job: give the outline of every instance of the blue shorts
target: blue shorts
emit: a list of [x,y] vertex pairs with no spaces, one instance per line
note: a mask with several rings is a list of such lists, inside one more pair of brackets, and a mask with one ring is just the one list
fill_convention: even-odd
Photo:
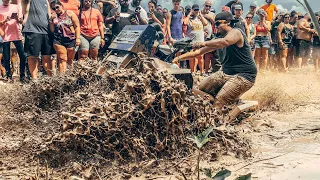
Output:
[[256,38],[255,36],[254,43],[256,48],[270,48],[270,40],[268,36],[257,36]]

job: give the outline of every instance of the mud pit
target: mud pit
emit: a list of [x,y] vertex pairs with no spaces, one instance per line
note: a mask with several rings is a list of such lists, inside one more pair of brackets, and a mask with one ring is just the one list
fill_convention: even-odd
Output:
[[[146,66],[142,68],[139,73],[128,71],[110,71],[111,78],[102,77],[99,82],[94,75],[95,71],[94,65],[89,64],[84,67],[79,67],[63,77],[44,79],[28,87],[23,87],[16,85],[2,85],[0,103],[1,112],[0,129],[0,179],[73,179],[171,179],[195,179],[196,157],[195,146],[185,138],[213,124],[216,128],[216,134],[225,135],[227,143],[214,136],[202,152],[201,169],[210,168],[215,172],[224,167],[232,171],[233,177],[250,172],[255,179],[285,179],[290,173],[290,179],[313,179],[318,172],[309,167],[307,173],[305,169],[318,162],[319,153],[319,134],[318,127],[320,99],[316,91],[320,88],[319,78],[312,73],[294,72],[287,74],[272,73],[258,76],[257,83],[254,88],[244,95],[244,99],[257,100],[263,105],[262,110],[239,125],[231,127],[220,126],[219,121],[221,117],[202,100],[193,96],[187,92],[184,98],[174,100],[172,95],[175,89],[179,94],[186,89],[181,86],[178,90],[174,87],[182,85],[170,78],[161,90],[154,93],[151,87],[145,92],[135,93],[138,102],[124,93],[130,91],[130,87],[141,88],[143,84],[150,83],[150,79],[158,77],[162,78],[169,77],[165,74],[151,73]],[[120,113],[126,112],[126,115],[137,111],[144,115],[136,119],[142,119],[146,122],[140,132],[132,133],[129,125],[124,126],[116,125],[117,129],[100,131],[109,136],[125,131],[124,136],[116,138],[118,143],[111,143],[104,138],[90,137],[87,132],[92,127],[102,128],[101,124],[105,124],[113,118],[123,123],[135,123],[135,118],[126,118],[122,113],[117,117],[111,117],[114,111]],[[158,131],[158,137],[152,136],[154,144],[148,144],[147,138],[142,138],[151,134],[156,134],[151,130],[159,127],[167,127]],[[106,107],[118,108],[111,104],[113,101],[124,106],[120,109],[110,110],[109,115],[104,107],[105,103],[109,103]],[[154,126],[162,117],[166,117],[173,122],[171,126],[167,126],[165,121],[159,126]],[[104,112],[104,116],[94,117],[101,119],[92,121],[92,114],[99,114],[100,110]],[[132,147],[133,138],[141,143],[139,147]],[[128,77],[125,73],[131,74],[133,83],[128,83]],[[184,111],[172,108],[172,104],[178,107],[184,107]],[[121,146],[127,147],[127,151],[121,152]],[[149,111],[150,102],[153,110]],[[113,147],[103,149],[102,146]],[[204,108],[209,114],[203,113]],[[79,83],[85,86],[78,87]],[[309,158],[313,160],[306,163]],[[110,88],[110,84],[116,87]],[[175,120],[171,120],[174,114]]]

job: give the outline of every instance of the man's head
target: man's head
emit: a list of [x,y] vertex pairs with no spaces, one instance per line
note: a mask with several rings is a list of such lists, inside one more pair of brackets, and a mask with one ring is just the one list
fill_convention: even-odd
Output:
[[234,9],[234,13],[237,18],[241,17],[241,16],[243,13],[241,5],[235,5]]
[[232,14],[230,12],[224,11],[225,12],[218,13],[215,18],[215,26],[218,30],[218,32],[222,35],[228,34],[226,33],[228,32],[233,28],[230,25],[231,21],[234,19]]
[[84,0],[84,4],[83,4],[85,8],[90,8],[92,4],[92,0]]
[[2,4],[5,6],[8,6],[10,4],[10,0],[2,0]]
[[150,12],[154,12],[155,10],[155,6],[154,2],[150,1],[148,3],[148,8]]
[[121,7],[128,7],[129,5],[129,0],[120,0],[118,1]]
[[162,13],[162,6],[160,5],[158,5],[156,9],[158,13]]
[[257,5],[255,4],[250,4],[250,8],[249,6],[250,10],[250,12],[253,13],[257,12],[256,11]]
[[195,4],[192,6],[192,8],[193,12],[192,10],[193,14],[190,14],[193,16],[197,16],[199,13],[200,9],[199,5]]
[[307,21],[311,21],[311,18],[309,13],[306,13],[304,16],[304,17]]
[[172,0],[173,5],[173,9],[178,10],[179,10],[181,4],[181,0]]
[[136,7],[136,6],[140,6],[141,5],[141,1],[143,0],[132,0],[132,4]]
[[212,5],[210,0],[206,0],[203,6],[203,12],[205,13],[209,13]]
[[185,8],[185,16],[188,16],[191,11],[191,6],[187,5]]
[[223,6],[222,8],[222,12],[230,12],[230,8],[227,6]]
[[271,4],[272,2],[272,0],[267,0],[265,1],[267,4]]

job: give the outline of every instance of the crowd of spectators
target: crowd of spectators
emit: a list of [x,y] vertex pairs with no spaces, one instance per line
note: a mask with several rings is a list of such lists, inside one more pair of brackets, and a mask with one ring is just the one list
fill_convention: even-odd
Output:
[[[222,22],[215,22],[215,12],[228,11],[234,15],[234,28],[239,28],[245,33],[251,45],[252,53],[259,71],[274,70],[288,72],[290,68],[301,69],[303,65],[307,63],[309,59],[313,59],[315,71],[318,71],[318,65],[320,42],[318,35],[315,30],[309,14],[303,14],[295,11],[289,12],[280,12],[272,0],[266,0],[264,5],[252,4],[245,5],[238,0],[232,0],[219,10],[212,9],[213,1],[207,0],[202,4],[190,4],[184,7],[181,6],[181,0],[172,0],[172,8],[164,8],[154,0],[150,0],[145,8],[141,6],[141,0],[84,0],[82,5],[78,0],[2,0],[0,7],[0,58],[1,62],[0,69],[1,74],[9,82],[14,82],[13,74],[18,74],[22,83],[28,79],[35,80],[39,77],[39,71],[49,76],[55,75],[55,70],[59,73],[64,73],[75,59],[80,62],[89,57],[93,60],[98,60],[99,50],[109,44],[105,41],[106,29],[110,29],[112,37],[109,41],[116,37],[126,25],[143,25],[157,23],[162,27],[164,38],[160,43],[165,45],[187,36],[194,36],[193,42],[199,42],[208,41],[214,38],[219,38],[219,32],[214,28]],[[192,72],[205,76],[210,72],[216,71],[220,68],[219,59],[223,57],[223,50],[219,50],[189,60],[186,64],[180,65],[190,68]],[[14,66],[17,55],[19,60],[19,68]],[[249,12],[245,13],[243,9],[244,5],[249,7]],[[53,59],[52,54],[57,54]]]

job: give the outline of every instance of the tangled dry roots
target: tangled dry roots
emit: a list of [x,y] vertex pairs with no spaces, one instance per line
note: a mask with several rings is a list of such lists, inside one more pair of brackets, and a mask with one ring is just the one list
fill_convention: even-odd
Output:
[[[103,76],[99,77],[95,75],[97,67],[91,64],[76,64],[72,70],[64,76],[54,80],[44,79],[29,87],[28,92],[33,94],[33,106],[41,111],[56,110],[61,116],[61,129],[48,140],[46,147],[42,154],[62,154],[72,151],[90,157],[97,155],[106,159],[116,159],[124,161],[139,160],[158,157],[185,156],[193,151],[193,144],[185,137],[197,134],[210,126],[218,127],[221,117],[209,102],[193,95],[184,84],[166,72],[156,70],[149,64],[151,60],[146,57],[136,57],[137,66],[131,69],[116,69],[107,71]],[[215,143],[211,144],[212,152],[218,154],[229,151],[234,152],[238,155],[248,156],[249,143],[239,137],[235,130],[221,130],[215,129],[211,135]]]

